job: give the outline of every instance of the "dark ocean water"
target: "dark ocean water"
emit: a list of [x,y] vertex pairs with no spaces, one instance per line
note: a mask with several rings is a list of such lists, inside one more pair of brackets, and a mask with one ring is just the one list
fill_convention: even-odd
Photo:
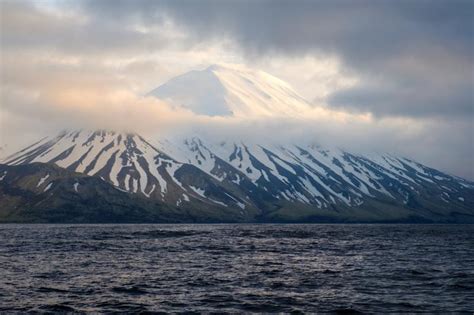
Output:
[[122,312],[170,311],[225,312],[339,312],[358,311],[366,313],[395,312],[474,312],[474,225],[0,225],[0,311],[28,311],[51,312],[63,311]]

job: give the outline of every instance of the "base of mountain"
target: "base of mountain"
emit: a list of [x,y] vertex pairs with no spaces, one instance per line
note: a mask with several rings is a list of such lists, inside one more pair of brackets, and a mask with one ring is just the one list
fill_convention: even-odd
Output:
[[422,208],[413,209],[372,202],[356,207],[335,207],[320,209],[312,206],[285,202],[270,205],[264,210],[248,210],[219,206],[210,206],[206,203],[193,202],[178,206],[174,206],[163,202],[146,198],[137,194],[122,191],[99,177],[89,176],[64,169],[52,164],[34,163],[15,166],[0,165],[0,223],[474,223],[474,213],[462,213],[446,209],[442,211]]

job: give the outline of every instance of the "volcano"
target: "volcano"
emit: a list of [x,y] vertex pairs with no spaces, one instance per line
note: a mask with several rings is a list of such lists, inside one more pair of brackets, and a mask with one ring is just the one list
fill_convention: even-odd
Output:
[[[340,149],[327,148],[310,143],[260,143],[222,139],[215,141],[196,135],[166,139],[158,136],[146,139],[139,134],[102,130],[72,130],[44,138],[3,160],[0,175],[0,220],[8,222],[50,222],[52,218],[44,213],[67,213],[70,207],[79,209],[69,216],[61,216],[63,222],[92,222],[127,221],[127,211],[133,214],[133,221],[154,222],[474,222],[474,182],[446,174],[407,158],[384,154],[356,154]],[[241,117],[282,116],[300,117],[312,107],[286,83],[266,73],[239,66],[221,66],[190,72],[170,80],[147,94],[170,102],[174,106],[186,108],[200,115]],[[81,210],[93,206],[97,213],[117,206],[116,202],[127,205],[119,217],[108,215],[81,216]],[[102,191],[95,201],[80,194],[96,190]],[[64,200],[65,192],[61,190],[54,191],[56,186],[67,187],[68,200]],[[117,197],[111,201],[104,192],[113,190]],[[83,176],[98,179],[94,181],[84,181]],[[31,168],[31,164],[47,166]],[[58,173],[57,167],[65,171]]]

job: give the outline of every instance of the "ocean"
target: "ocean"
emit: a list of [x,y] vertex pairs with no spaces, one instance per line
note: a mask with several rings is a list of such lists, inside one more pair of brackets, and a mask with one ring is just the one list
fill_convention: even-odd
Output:
[[110,225],[34,225],[10,224],[0,226],[0,312],[228,312],[318,312],[349,313],[414,312],[474,312],[474,225],[283,224],[236,224]]

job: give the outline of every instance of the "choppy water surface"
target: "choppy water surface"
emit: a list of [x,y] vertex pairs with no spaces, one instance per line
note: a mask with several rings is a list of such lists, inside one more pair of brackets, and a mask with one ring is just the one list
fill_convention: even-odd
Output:
[[356,311],[374,313],[385,311],[411,312],[426,311],[474,311],[474,226],[464,225],[0,225],[0,311],[83,311],[102,312],[125,311],[129,312],[152,311],[283,312],[297,311],[308,312],[335,312]]

